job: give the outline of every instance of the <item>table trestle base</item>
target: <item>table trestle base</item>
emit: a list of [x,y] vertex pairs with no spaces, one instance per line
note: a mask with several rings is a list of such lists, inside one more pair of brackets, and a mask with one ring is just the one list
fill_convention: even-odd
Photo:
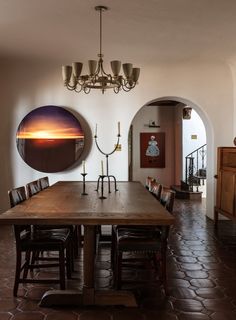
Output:
[[118,305],[128,307],[137,307],[137,303],[133,293],[128,291],[123,291],[105,290],[97,291],[95,292],[94,301],[86,302],[81,292],[76,290],[48,290],[43,296],[40,303],[40,307],[44,307],[67,306],[75,306],[98,305],[103,306],[114,305]]

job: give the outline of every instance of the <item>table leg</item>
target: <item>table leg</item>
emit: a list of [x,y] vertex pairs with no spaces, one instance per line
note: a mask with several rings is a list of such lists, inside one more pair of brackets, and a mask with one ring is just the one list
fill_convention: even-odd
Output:
[[84,263],[83,261],[84,274],[83,296],[83,304],[86,305],[93,305],[94,303],[94,267],[95,259],[94,261],[95,253],[95,226],[84,225]]
[[59,306],[66,305],[64,306],[73,305],[122,305],[130,307],[136,307],[137,305],[136,300],[132,292],[126,291],[107,290],[103,290],[95,291],[94,285],[95,245],[95,226],[91,225],[84,225],[84,269],[84,282],[82,295],[79,291],[73,290],[50,290],[45,293],[41,301],[40,306],[44,307]]

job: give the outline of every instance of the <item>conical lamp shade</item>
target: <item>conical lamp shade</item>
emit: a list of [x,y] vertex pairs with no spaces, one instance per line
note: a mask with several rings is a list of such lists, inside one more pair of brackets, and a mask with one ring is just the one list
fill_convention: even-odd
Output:
[[120,72],[121,66],[121,62],[117,60],[113,60],[115,61],[111,61],[111,65],[112,71],[114,75],[114,76],[118,76]]

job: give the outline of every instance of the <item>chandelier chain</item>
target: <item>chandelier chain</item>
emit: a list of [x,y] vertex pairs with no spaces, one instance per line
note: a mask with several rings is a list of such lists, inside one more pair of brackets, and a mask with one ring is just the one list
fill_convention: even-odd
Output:
[[100,57],[102,54],[102,9],[100,9]]

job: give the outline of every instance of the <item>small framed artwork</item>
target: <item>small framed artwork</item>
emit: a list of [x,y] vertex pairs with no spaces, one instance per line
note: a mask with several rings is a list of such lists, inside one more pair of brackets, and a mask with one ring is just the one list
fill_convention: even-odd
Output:
[[165,133],[161,132],[156,133],[150,132],[148,133],[140,133],[140,167],[143,168],[164,168],[165,166]]
[[28,113],[21,122],[18,127],[16,137],[17,148],[20,155],[25,162],[32,168],[42,172],[51,173],[64,171],[74,165],[81,155],[84,148],[84,132],[78,119],[70,112],[62,107],[49,105],[37,108]]

